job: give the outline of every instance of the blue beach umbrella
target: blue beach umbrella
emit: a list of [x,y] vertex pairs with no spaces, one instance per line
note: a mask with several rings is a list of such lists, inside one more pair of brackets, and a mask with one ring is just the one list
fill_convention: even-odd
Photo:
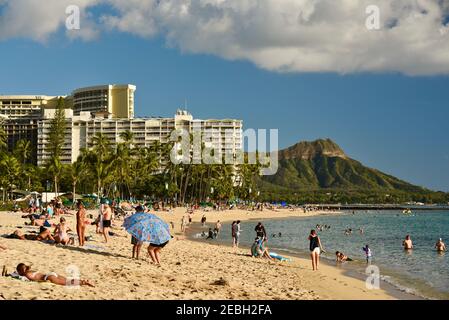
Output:
[[137,213],[127,218],[126,218],[123,225],[127,232],[134,236],[138,241],[142,242],[146,242],[157,245],[161,245],[167,243],[171,238],[170,230],[168,224],[156,215],[148,213]]

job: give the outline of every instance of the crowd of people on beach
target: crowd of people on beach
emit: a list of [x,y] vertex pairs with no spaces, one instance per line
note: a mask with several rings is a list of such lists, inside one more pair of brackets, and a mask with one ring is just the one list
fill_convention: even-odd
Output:
[[[30,221],[23,223],[27,226],[35,226],[40,227],[38,231],[23,232],[20,227],[10,234],[5,236],[5,238],[29,241],[39,241],[48,244],[66,246],[73,246],[77,244],[81,248],[86,246],[86,242],[93,240],[92,236],[86,236],[86,230],[88,225],[96,226],[96,233],[102,236],[105,244],[112,242],[110,236],[120,236],[111,230],[115,216],[114,212],[117,205],[107,200],[100,204],[98,217],[88,216],[86,208],[81,200],[76,201],[76,229],[72,231],[67,222],[66,215],[73,215],[68,208],[64,207],[60,198],[56,198],[43,206],[41,200],[32,198],[28,204],[28,208],[19,210],[15,207],[13,211],[23,213],[22,218]],[[68,279],[51,272],[46,274],[32,271],[30,267],[22,263],[17,266],[16,270],[12,275],[18,277],[26,278],[30,281],[37,281],[41,282],[46,281],[60,285],[68,285]],[[161,251],[169,242],[162,244],[149,244],[148,249],[148,255],[154,265],[161,265]],[[143,243],[138,241],[133,235],[130,240],[133,246],[131,259],[139,259],[140,251]],[[141,205],[136,205],[132,213],[146,212],[147,208]],[[79,280],[76,284],[81,285],[94,286],[89,280]],[[218,222],[216,226],[217,233],[219,233],[222,225]],[[8,250],[6,246],[0,244],[0,251]],[[73,236],[73,232],[76,232],[77,237]],[[53,222],[56,218],[59,222]]]
[[[39,227],[39,231],[25,233],[18,229],[6,237],[13,239],[35,241],[64,246],[78,244],[79,247],[85,247],[87,242],[93,238],[86,235],[87,226],[91,225],[96,227],[96,233],[102,236],[105,244],[112,242],[111,237],[118,235],[111,230],[114,224],[115,214],[117,203],[106,201],[100,205],[98,217],[89,216],[83,203],[80,199],[76,204],[76,226],[75,230],[77,237],[71,236],[72,230],[68,224],[65,216],[71,214],[68,209],[64,207],[60,199],[56,198],[44,206],[40,200],[30,201],[28,209],[22,210],[22,218],[27,220],[26,225]],[[263,223],[259,222],[254,228],[255,238],[251,246],[250,251],[252,257],[274,261],[286,261],[287,259],[270,251],[268,244],[269,240],[268,233]],[[330,231],[332,227],[326,224],[317,224],[315,229],[311,230],[308,239],[313,272],[319,270],[320,264],[320,256],[326,252],[318,232]],[[31,281],[47,281],[57,285],[63,285],[72,284],[71,280],[52,272],[46,273],[32,271],[30,266],[20,263],[16,269],[16,274]],[[207,215],[203,214],[200,221],[203,228],[208,228],[208,232],[203,231],[201,237],[207,240],[215,240],[219,238],[223,228],[222,222],[218,219],[212,227],[207,227]],[[153,264],[159,266],[161,265],[161,252],[169,242],[161,244],[149,244],[147,250],[148,256]],[[185,232],[188,227],[192,225],[195,211],[199,209],[198,205],[187,206],[187,212],[181,218],[181,232]],[[230,225],[233,248],[237,249],[240,245],[242,229],[240,220],[236,220]],[[131,259],[139,260],[143,242],[132,235],[131,239],[132,251]],[[338,264],[355,261],[341,251],[335,251],[336,261]],[[371,264],[374,254],[370,247],[367,243],[362,249],[367,264]],[[415,247],[411,237],[407,235],[402,244],[405,251],[412,251]],[[435,249],[441,253],[447,251],[445,244],[441,238],[435,243]],[[146,206],[138,204],[130,214],[150,212]],[[170,212],[166,205],[155,202],[151,209],[155,211],[161,210]],[[270,207],[265,204],[254,204],[254,210],[263,210],[267,208],[271,210],[277,210],[274,206]],[[223,210],[224,206],[232,209],[231,204],[216,203],[213,208],[217,211]],[[89,280],[79,280],[78,285],[87,286],[94,286]],[[343,233],[349,237],[354,232],[352,228],[346,228]],[[282,238],[282,232],[271,233],[271,238]],[[358,230],[361,235],[365,234],[364,228],[360,227]],[[316,210],[316,207],[303,208],[304,212],[308,210]],[[0,244],[0,251],[7,250],[6,246]],[[171,222],[172,230],[176,226]]]

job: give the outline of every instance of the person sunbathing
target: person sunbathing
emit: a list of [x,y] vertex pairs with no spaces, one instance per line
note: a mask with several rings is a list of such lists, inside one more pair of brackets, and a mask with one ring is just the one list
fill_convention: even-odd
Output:
[[21,230],[17,230],[12,234],[6,238],[23,240],[42,241],[55,241],[55,240],[52,236],[50,230],[44,227],[41,227],[40,230],[39,234],[23,234]]
[[31,222],[29,223],[25,222],[25,225],[36,226],[42,227],[40,226],[48,227],[48,228],[53,226],[53,224],[49,222],[47,218],[43,216],[42,215],[39,219],[33,218],[35,217],[30,217]]
[[58,285],[69,286],[73,286],[77,285],[94,287],[94,285],[88,280],[67,279],[66,277],[60,276],[53,272],[50,272],[45,274],[31,271],[31,267],[21,263],[16,268],[18,275],[25,277],[31,281],[40,282],[46,282],[48,281],[54,284]]

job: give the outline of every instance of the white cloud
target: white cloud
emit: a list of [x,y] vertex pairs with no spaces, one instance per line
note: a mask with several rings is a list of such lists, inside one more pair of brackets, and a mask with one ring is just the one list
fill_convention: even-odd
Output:
[[[87,0],[83,1],[47,0],[40,6],[33,0],[0,0],[9,4],[0,21],[0,38],[27,36],[36,40],[46,39],[49,34],[56,32],[65,20],[63,5],[79,2],[84,10],[101,2],[113,9],[114,13],[104,13],[96,23],[86,27],[85,33],[98,31],[99,25],[105,29],[131,33],[146,38],[161,35],[165,36],[168,44],[184,52],[213,54],[228,59],[240,59],[249,60],[264,69],[283,72],[337,72],[341,73],[398,71],[410,75],[449,73],[449,25],[443,25],[443,19],[449,15],[449,0],[210,0]],[[369,5],[379,5],[381,12],[381,29],[376,31],[367,30],[365,26],[366,15],[365,8]],[[35,28],[36,21],[29,21],[32,13],[44,20],[43,24]],[[18,14],[19,9],[34,3],[24,14]]]
[[88,40],[94,38],[96,33],[93,22],[89,20],[85,9],[100,2],[102,0],[0,0],[0,36],[0,40],[19,37],[22,38],[29,38],[41,42],[47,41],[49,36],[59,30],[64,26],[67,18],[66,9],[69,5],[76,5],[80,8],[82,23],[90,27],[82,28],[78,32],[72,31],[67,34],[73,38],[77,37]]

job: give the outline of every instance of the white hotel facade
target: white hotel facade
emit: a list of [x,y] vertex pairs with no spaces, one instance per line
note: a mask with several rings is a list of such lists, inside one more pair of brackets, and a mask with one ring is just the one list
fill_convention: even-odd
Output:
[[[92,148],[92,138],[98,133],[104,134],[113,145],[120,142],[120,132],[131,131],[134,135],[133,145],[137,148],[149,147],[156,142],[163,144],[170,142],[170,137],[173,131],[183,129],[190,133],[201,132],[205,147],[217,150],[220,155],[229,154],[238,155],[243,149],[243,124],[241,120],[232,119],[210,120],[203,120],[195,119],[186,110],[178,110],[173,118],[152,117],[144,118],[134,118],[134,94],[136,87],[132,85],[106,85],[77,89],[70,96],[64,96],[66,104],[66,129],[62,160],[65,165],[75,162],[80,154],[82,148]],[[45,165],[49,158],[48,148],[50,124],[56,110],[58,97],[38,96],[0,96],[0,115],[3,119],[2,123],[8,136],[8,146],[11,150],[19,139],[29,139],[35,147],[34,161],[39,166]]]

